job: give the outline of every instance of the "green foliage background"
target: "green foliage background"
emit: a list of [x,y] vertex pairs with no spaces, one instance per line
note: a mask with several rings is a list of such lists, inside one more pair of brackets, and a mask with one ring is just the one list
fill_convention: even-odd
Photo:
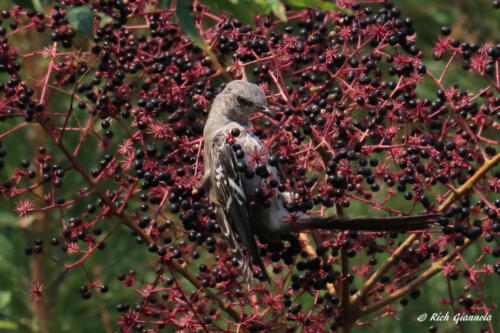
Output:
[[[35,332],[39,331],[28,289],[34,272],[38,271],[43,277],[47,299],[45,317],[51,332],[105,332],[104,315],[108,312],[113,329],[119,314],[114,310],[117,304],[123,302],[135,303],[136,291],[122,288],[116,276],[133,268],[138,272],[138,280],[151,280],[144,272],[153,272],[152,257],[143,246],[134,246],[135,240],[125,228],[118,230],[107,242],[107,248],[92,256],[85,265],[64,274],[60,266],[43,257],[29,257],[24,254],[24,248],[38,236],[47,243],[59,226],[57,212],[46,213],[44,219],[26,228],[20,226],[17,217],[13,212],[13,202],[0,202],[0,332]],[[446,24],[452,26],[454,36],[469,42],[500,42],[500,10],[494,11],[490,0],[460,0],[448,1],[426,0],[402,0],[394,2],[402,9],[402,15],[413,18],[418,36],[417,45],[424,51],[428,70],[435,74],[440,72],[444,65],[444,61],[437,62],[431,61],[433,41],[437,39],[441,25]],[[352,330],[356,332],[422,332],[428,330],[429,322],[419,323],[416,318],[420,313],[445,312],[452,314],[450,306],[441,304],[440,296],[447,296],[447,281],[441,276],[436,276],[421,289],[421,296],[416,301],[412,300],[396,318],[388,317],[378,321],[375,325]],[[251,13],[273,13],[280,18],[284,15],[283,3],[299,7],[315,7],[336,10],[331,1],[314,0],[202,0],[207,4],[230,12],[247,23],[251,20]],[[50,143],[42,142],[26,128],[2,141],[9,154],[5,168],[0,171],[0,179],[4,181],[21,160],[31,156],[36,145]],[[88,282],[87,276],[98,277],[111,288],[107,294],[93,293],[93,297],[87,301],[80,297],[79,286]],[[456,68],[452,68],[447,83],[458,83],[463,88],[471,88],[474,92],[485,83],[471,79]],[[489,300],[500,300],[499,277],[491,274],[486,280],[483,290],[487,291]],[[7,8],[15,4],[38,9],[51,7],[44,0],[24,1],[3,2],[0,8]],[[63,94],[54,96],[51,108],[66,110],[70,98]],[[435,88],[429,81],[419,87],[422,97],[434,98]],[[84,183],[72,173],[65,181],[73,193]],[[457,330],[452,321],[437,324],[440,332],[452,332]],[[75,9],[69,16],[78,21],[89,14],[83,9]],[[93,160],[96,152],[84,147],[81,160]],[[479,249],[473,246],[466,251],[465,258],[471,259],[478,257]],[[480,324],[463,324],[463,332],[479,331]],[[496,310],[492,313],[495,328],[500,330],[500,311]],[[455,295],[466,294],[459,282],[451,285]],[[364,208],[354,202],[348,213],[355,214]],[[13,126],[12,122],[0,123],[0,134]],[[78,27],[81,33],[90,33],[83,20]],[[308,309],[312,300],[303,299],[303,308]],[[27,40],[25,47],[33,48],[28,43],[41,43],[37,40]],[[396,206],[406,204],[396,200],[390,203]],[[359,255],[355,260],[361,261],[367,259]],[[160,0],[166,6],[170,1]],[[67,140],[77,140],[69,135]],[[379,257],[379,263],[384,259]]]

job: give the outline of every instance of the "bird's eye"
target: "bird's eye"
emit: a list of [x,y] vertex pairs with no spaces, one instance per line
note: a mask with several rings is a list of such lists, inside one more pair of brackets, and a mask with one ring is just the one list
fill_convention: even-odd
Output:
[[247,106],[253,106],[253,103],[250,101],[240,96],[237,96],[237,101],[240,105]]

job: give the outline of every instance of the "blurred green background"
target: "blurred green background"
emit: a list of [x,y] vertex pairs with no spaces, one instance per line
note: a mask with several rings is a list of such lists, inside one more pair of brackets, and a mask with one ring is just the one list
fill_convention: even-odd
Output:
[[[0,332],[38,332],[40,326],[47,326],[50,332],[112,332],[117,328],[115,324],[119,314],[115,309],[117,304],[126,301],[133,305],[138,297],[134,290],[122,288],[116,276],[133,268],[138,272],[138,280],[148,280],[147,272],[154,273],[153,259],[144,247],[134,246],[135,240],[126,228],[119,229],[106,243],[106,249],[97,252],[85,264],[65,274],[60,267],[44,256],[26,256],[23,251],[37,237],[44,240],[47,245],[59,226],[57,212],[53,211],[43,215],[43,221],[21,226],[16,215],[13,211],[14,203],[1,200],[0,205]],[[491,0],[460,0],[448,1],[426,0],[401,0],[394,3],[402,9],[402,15],[413,18],[418,36],[417,45],[424,51],[427,68],[434,74],[439,73],[445,61],[431,61],[433,42],[438,38],[441,25],[452,26],[452,36],[470,42],[482,43],[488,41],[495,44],[500,42],[500,10],[494,11]],[[394,317],[387,317],[377,321],[373,326],[354,327],[353,332],[426,332],[431,323],[417,321],[418,314],[438,312],[453,314],[450,306],[441,303],[441,297],[448,296],[446,279],[440,275],[435,277],[421,289],[421,296],[416,300],[410,300],[409,304]],[[39,140],[47,140],[26,128],[2,141],[8,152],[7,166],[0,171],[0,179],[5,180],[15,167],[19,167],[22,160],[31,156],[39,144],[50,144]],[[446,79],[447,84],[459,83],[461,87],[476,90],[485,84],[468,76],[453,67]],[[94,291],[91,300],[83,300],[78,289],[89,281],[87,277],[101,280],[111,288],[105,295]],[[489,301],[500,301],[499,277],[495,275],[487,275],[483,289]],[[33,280],[41,279],[45,285],[45,295],[44,304],[30,300],[29,287]],[[85,184],[77,177],[67,177],[65,187],[72,193]],[[68,96],[61,94],[53,97],[52,108],[67,109]],[[422,96],[434,98],[435,86],[428,81],[419,88]],[[453,332],[457,329],[452,320],[442,323],[436,323],[439,332]],[[478,331],[480,327],[487,327],[486,323],[463,323],[462,332]],[[471,262],[481,252],[476,245],[465,251],[465,258]],[[96,152],[91,150],[93,144],[83,148],[81,161],[88,155],[90,161],[95,161]],[[460,280],[451,284],[455,296],[467,294]],[[23,41],[20,46],[20,52],[34,47],[29,43],[49,43],[34,39]],[[500,311],[496,310],[492,313],[495,328],[500,330]],[[0,3],[0,8],[8,8],[14,4],[26,5],[27,1],[13,1]],[[13,127],[13,122],[0,122],[0,134]],[[355,212],[364,209],[354,203],[348,211]],[[242,15],[239,8],[234,6],[236,16]],[[366,260],[365,256],[359,255],[354,261]],[[489,257],[481,263],[493,263]],[[57,257],[57,252],[51,249],[51,254]],[[395,207],[405,202],[394,202]],[[307,5],[309,1],[297,1]],[[277,0],[268,2],[276,5]],[[71,208],[77,211],[83,207]],[[384,258],[378,257],[379,264]],[[63,166],[68,166],[66,162],[62,161]],[[99,156],[105,155],[101,150]],[[266,2],[260,1],[265,7]]]

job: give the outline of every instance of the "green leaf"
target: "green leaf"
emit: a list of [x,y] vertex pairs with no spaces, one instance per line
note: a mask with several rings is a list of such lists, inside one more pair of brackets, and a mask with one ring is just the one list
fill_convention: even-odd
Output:
[[176,14],[182,29],[191,40],[196,45],[206,52],[206,53],[213,54],[213,53],[210,49],[205,43],[200,36],[196,27],[194,19],[191,12],[190,7],[191,2],[188,0],[178,0],[176,6]]
[[103,27],[108,24],[110,24],[114,22],[113,18],[103,13],[102,13],[95,14],[100,18],[99,27]]
[[12,227],[19,227],[18,219],[16,215],[14,213],[7,211],[3,210],[1,211],[0,212],[0,227],[7,227],[5,226]]
[[16,330],[18,329],[18,325],[15,323],[10,321],[4,320],[0,320],[0,329],[9,330]]
[[10,1],[12,2],[20,7],[24,9],[34,9],[40,12],[43,12],[43,8],[41,4],[44,1],[36,0],[18,0],[14,1]]
[[176,6],[176,14],[179,21],[181,27],[184,32],[196,45],[203,49],[207,48],[207,47],[201,38],[196,27],[195,22],[190,9],[190,1],[186,0],[178,0]]
[[176,6],[176,14],[180,25],[185,34],[191,39],[193,43],[199,47],[210,57],[212,62],[219,72],[226,76],[226,71],[219,62],[216,56],[209,46],[207,46],[199,34],[197,29],[195,23],[190,7],[191,2],[188,0],[178,0]]
[[[11,239],[4,235],[4,230],[1,230],[0,237],[1,250],[0,253],[0,260],[4,258],[8,262],[8,258],[12,258],[14,252],[14,248]],[[0,267],[0,269],[2,268],[4,267]],[[6,263],[1,263],[4,264]]]
[[347,10],[341,9],[335,5],[333,3],[321,0],[285,0],[283,1],[292,6],[302,7],[313,8],[323,9],[331,11],[335,11],[335,10],[344,12]]
[[245,24],[254,25],[253,16],[257,14],[264,14],[262,6],[259,6],[256,2],[252,1],[244,0],[238,0],[236,4],[230,0],[200,0],[204,3],[213,9],[219,10],[223,10],[233,15]]
[[271,7],[273,12],[276,17],[284,21],[287,21],[285,6],[284,5],[281,1],[277,0],[273,0],[272,2],[271,0]]
[[159,0],[158,5],[159,3],[159,8],[169,8],[171,4],[171,0]]
[[76,8],[71,8],[67,10],[66,16],[69,22],[76,30],[81,32],[91,37],[93,36],[93,19],[94,15],[89,7],[80,7]]
[[213,9],[222,10],[230,13],[243,22],[250,25],[254,25],[253,16],[260,14],[267,15],[272,12],[277,17],[282,20],[286,21],[286,16],[284,3],[297,7],[316,8],[330,10],[330,11],[337,10],[344,12],[349,12],[348,10],[340,9],[331,2],[323,0],[264,0],[200,0]]
[[11,300],[12,293],[9,291],[0,291],[0,309],[4,309],[7,305],[8,306]]
[[42,5],[43,1],[37,0],[31,0],[31,1],[33,5],[34,9],[40,12],[43,12],[43,9]]

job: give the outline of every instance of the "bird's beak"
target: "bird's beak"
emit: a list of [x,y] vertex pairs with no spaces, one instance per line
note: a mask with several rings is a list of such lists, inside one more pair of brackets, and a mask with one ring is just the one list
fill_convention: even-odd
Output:
[[262,114],[266,115],[273,119],[276,119],[276,115],[266,106],[261,106],[263,107],[260,107],[258,112]]

